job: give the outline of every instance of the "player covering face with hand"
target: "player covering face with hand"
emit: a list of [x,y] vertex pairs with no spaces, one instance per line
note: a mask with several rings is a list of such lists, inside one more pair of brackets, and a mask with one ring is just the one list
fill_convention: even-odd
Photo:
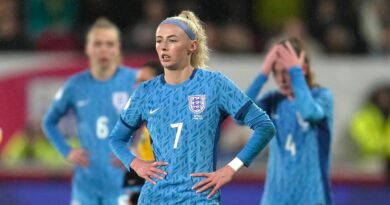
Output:
[[276,127],[276,137],[271,141],[265,188],[261,205],[292,205],[301,204],[324,205],[332,204],[330,193],[330,156],[333,116],[333,97],[330,90],[314,83],[309,60],[300,41],[294,37],[273,46],[267,54],[260,74],[251,85],[247,93],[254,101],[271,72],[279,89],[269,91],[257,100],[257,104],[269,114]]

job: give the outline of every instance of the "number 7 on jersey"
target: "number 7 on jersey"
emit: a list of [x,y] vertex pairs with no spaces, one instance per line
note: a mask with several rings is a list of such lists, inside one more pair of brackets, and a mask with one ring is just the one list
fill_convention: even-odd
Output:
[[170,125],[172,129],[173,128],[177,128],[177,130],[174,143],[173,148],[174,149],[176,149],[178,144],[178,143],[181,133],[183,125],[183,123],[181,122],[179,123],[174,123]]

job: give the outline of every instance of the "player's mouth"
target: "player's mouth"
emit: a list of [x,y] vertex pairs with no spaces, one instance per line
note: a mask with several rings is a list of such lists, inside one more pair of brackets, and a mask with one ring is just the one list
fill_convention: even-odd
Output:
[[99,58],[99,62],[102,63],[106,63],[110,60],[107,58]]
[[290,90],[290,86],[286,85],[282,85],[284,86],[281,86],[281,89],[284,91],[289,91]]
[[162,54],[161,57],[162,61],[164,62],[168,62],[169,61],[171,57],[170,56],[166,54]]

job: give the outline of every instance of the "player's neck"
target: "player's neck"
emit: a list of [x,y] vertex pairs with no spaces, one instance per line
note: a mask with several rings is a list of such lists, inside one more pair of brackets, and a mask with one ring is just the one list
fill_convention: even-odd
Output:
[[91,69],[91,73],[94,78],[95,79],[100,81],[104,81],[110,79],[114,74],[116,70],[117,66],[118,65],[112,65],[112,66],[105,68],[100,67],[96,66],[92,66]]
[[179,84],[189,79],[192,74],[194,70],[194,68],[193,67],[189,65],[183,69],[177,70],[164,69],[164,78],[167,83],[175,85],[175,84]]

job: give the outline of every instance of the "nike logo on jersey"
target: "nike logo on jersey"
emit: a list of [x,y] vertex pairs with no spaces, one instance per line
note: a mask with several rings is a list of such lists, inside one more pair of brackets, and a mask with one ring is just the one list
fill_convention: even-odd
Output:
[[77,107],[82,107],[86,106],[89,102],[89,100],[80,100],[76,102]]
[[160,108],[155,108],[157,109],[151,110],[149,112],[150,116],[151,115],[158,111]]

